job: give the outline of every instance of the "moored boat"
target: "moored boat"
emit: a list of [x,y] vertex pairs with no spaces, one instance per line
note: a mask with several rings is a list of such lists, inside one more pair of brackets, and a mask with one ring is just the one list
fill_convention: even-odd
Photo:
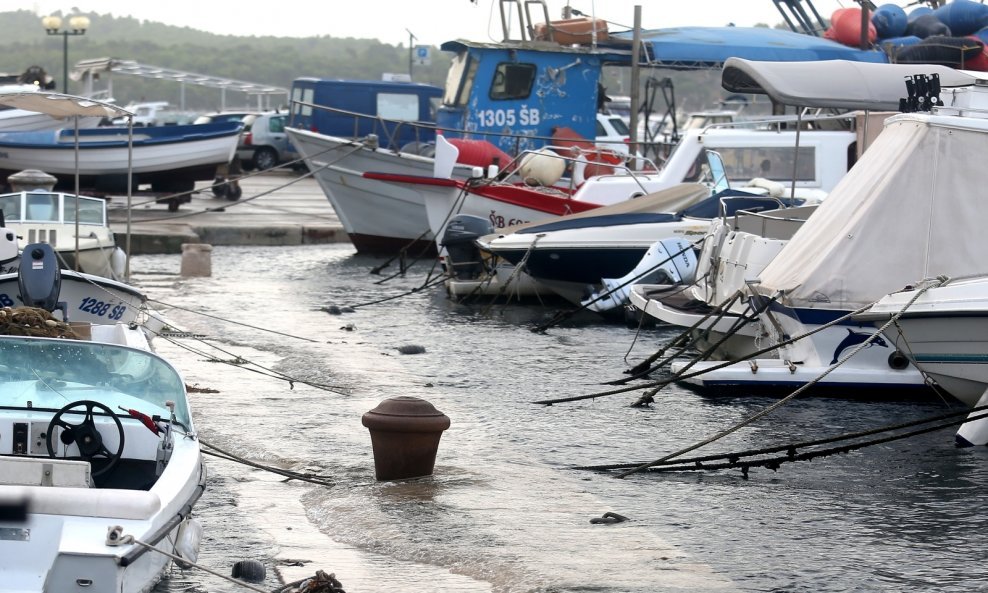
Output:
[[153,351],[150,332],[117,309],[106,307],[108,313],[91,320],[64,306],[63,279],[50,246],[36,243],[25,250],[40,255],[15,275],[22,305],[0,309],[0,431],[11,436],[0,443],[0,504],[10,511],[0,522],[0,553],[5,565],[0,591],[25,592],[89,590],[134,593],[149,591],[172,564],[173,559],[157,550],[177,555],[182,561],[195,562],[203,529],[190,513],[204,489],[206,473],[191,415],[184,381],[177,369]]

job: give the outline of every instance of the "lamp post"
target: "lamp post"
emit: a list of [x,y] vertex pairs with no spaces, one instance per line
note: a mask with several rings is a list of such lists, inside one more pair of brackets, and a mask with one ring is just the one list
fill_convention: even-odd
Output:
[[48,35],[61,35],[63,38],[63,85],[61,89],[61,93],[68,94],[68,40],[69,36],[80,36],[85,34],[90,24],[89,18],[81,15],[75,15],[68,19],[68,26],[64,29],[62,29],[63,22],[61,17],[53,15],[42,17],[42,24],[45,30]]

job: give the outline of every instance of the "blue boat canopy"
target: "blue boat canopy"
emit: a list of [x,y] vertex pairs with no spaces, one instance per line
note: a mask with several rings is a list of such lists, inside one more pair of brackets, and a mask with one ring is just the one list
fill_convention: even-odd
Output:
[[[785,30],[756,27],[683,27],[641,31],[641,42],[652,66],[674,69],[709,69],[720,68],[727,59],[733,57],[756,61],[801,62],[839,59],[860,62],[889,63],[887,55],[881,50],[863,50],[851,47],[820,37]],[[611,37],[631,43],[633,37],[633,31],[611,33]]]

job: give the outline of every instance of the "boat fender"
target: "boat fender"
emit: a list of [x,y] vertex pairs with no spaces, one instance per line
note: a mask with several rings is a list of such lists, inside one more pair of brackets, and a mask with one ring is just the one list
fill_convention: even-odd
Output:
[[909,359],[901,352],[897,350],[891,353],[888,358],[888,364],[891,369],[898,370],[905,370],[909,365]]
[[188,518],[180,524],[176,535],[175,546],[175,553],[186,561],[176,560],[177,565],[184,569],[191,568],[198,558],[199,550],[203,534],[203,527],[199,520],[192,518]]
[[111,253],[110,260],[110,267],[115,279],[123,278],[125,272],[126,258],[127,260],[126,253],[121,247],[115,247]]
[[262,583],[266,577],[266,571],[264,566],[260,561],[247,559],[241,560],[235,563],[232,568],[232,577],[238,579],[251,583]]
[[552,186],[560,180],[565,170],[566,163],[558,154],[551,150],[546,148],[526,154],[522,160],[518,172],[523,181],[528,185],[548,187]]

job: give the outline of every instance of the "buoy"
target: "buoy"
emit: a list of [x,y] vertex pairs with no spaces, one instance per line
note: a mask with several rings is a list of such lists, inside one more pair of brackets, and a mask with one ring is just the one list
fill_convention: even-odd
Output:
[[238,561],[233,565],[231,574],[233,578],[239,579],[251,583],[260,583],[264,581],[266,577],[266,570],[263,564],[256,560],[251,560],[247,559]]
[[520,177],[526,184],[547,187],[552,186],[560,180],[565,170],[566,162],[555,152],[546,148],[533,152],[527,153],[522,160],[518,172]]
[[182,256],[180,270],[181,277],[206,277],[211,276],[211,256],[212,246],[208,244],[198,243],[184,243],[181,245],[182,251]]
[[[830,27],[824,33],[824,37],[848,46],[855,47],[861,44],[861,8],[842,8],[834,11],[832,15]],[[877,32],[873,23],[869,19],[868,26],[868,43],[874,43],[877,38]]]
[[988,24],[988,5],[970,0],[954,0],[933,10],[933,15],[941,22],[949,28],[953,36],[966,36],[974,33]]
[[872,15],[871,22],[875,27],[877,35],[881,39],[886,39],[904,36],[908,22],[908,18],[904,10],[900,6],[893,4],[883,4],[877,8]]
[[427,401],[409,396],[397,396],[383,401],[379,405],[362,416],[362,424],[370,430],[374,458],[376,479],[380,481],[414,478],[432,475],[441,435],[450,425],[450,419]]

